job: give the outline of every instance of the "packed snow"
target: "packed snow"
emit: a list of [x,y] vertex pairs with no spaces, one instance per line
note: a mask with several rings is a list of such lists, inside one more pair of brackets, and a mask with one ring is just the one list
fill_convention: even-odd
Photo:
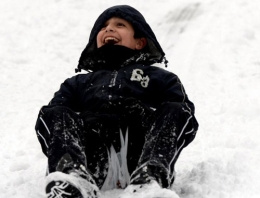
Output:
[[[108,1],[96,0],[55,0],[51,1],[41,0],[0,0],[0,76],[0,124],[0,154],[0,198],[44,198],[45,173],[48,159],[42,154],[34,129],[37,114],[41,106],[47,104],[64,80],[69,77],[75,75],[74,70],[81,52],[87,43],[90,31],[97,17],[104,9],[117,4],[128,4],[136,8],[143,14],[154,31],[166,54],[169,61],[168,69],[179,76],[191,100],[196,104],[196,115],[200,125],[196,139],[183,151],[176,165],[177,177],[172,188],[178,198],[255,198],[260,196],[260,101],[259,97],[260,81],[260,1],[256,0],[160,0],[138,1],[112,0]],[[102,198],[116,198],[123,191],[113,190],[102,194]],[[151,188],[149,198],[155,195],[157,188]]]

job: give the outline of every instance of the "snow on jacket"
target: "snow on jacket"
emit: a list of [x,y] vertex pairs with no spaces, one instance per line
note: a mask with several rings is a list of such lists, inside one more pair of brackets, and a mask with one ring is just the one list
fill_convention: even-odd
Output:
[[165,102],[176,102],[181,104],[186,108],[190,108],[194,113],[194,105],[189,100],[179,79],[176,75],[161,68],[154,66],[139,64],[132,64],[116,70],[108,70],[104,69],[86,74],[80,74],[68,79],[62,84],[60,89],[55,95],[50,104],[53,105],[60,105],[68,107],[77,112],[91,111],[93,112],[100,111],[108,105],[112,103],[116,104],[121,101],[127,98],[134,98],[143,102],[148,106],[155,108]]
[[[191,113],[194,124],[193,128],[196,131],[198,127],[194,114],[194,105],[188,98],[182,85],[178,77],[174,74],[162,68],[156,66],[152,66],[153,63],[163,61],[165,55],[156,38],[152,30],[143,17],[137,10],[129,6],[124,5],[122,6],[115,6],[106,10],[100,15],[95,23],[90,35],[89,42],[81,55],[78,66],[78,70],[84,69],[91,72],[84,74],[79,74],[66,80],[55,94],[49,105],[50,106],[64,106],[68,107],[74,111],[83,113],[87,111],[95,113],[102,112],[106,112],[108,106],[119,104],[130,97],[140,101],[145,105],[156,109],[161,105],[167,102],[177,103],[183,107],[183,110]],[[113,45],[106,45],[98,49],[96,43],[96,36],[103,25],[107,20],[113,16],[120,17],[131,22],[136,33],[147,38],[148,43],[144,50],[138,51],[127,48],[123,46]],[[169,109],[169,111],[174,111],[174,109]]]

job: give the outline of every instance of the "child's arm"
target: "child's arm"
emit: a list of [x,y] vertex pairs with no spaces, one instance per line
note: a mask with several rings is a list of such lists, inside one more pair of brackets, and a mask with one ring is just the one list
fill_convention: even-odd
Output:
[[[183,126],[182,137],[180,137],[186,139],[184,147],[185,146],[187,146],[194,138],[199,126],[194,114],[195,114],[195,108],[194,104],[190,101],[180,80],[177,76],[173,74],[166,81],[166,88],[163,95],[164,95],[164,101],[161,106],[173,106],[176,108],[169,108],[168,112],[169,111],[176,112],[174,113],[178,114],[183,123],[185,123],[185,126]],[[172,105],[167,105],[170,103]]]
[[[40,137],[39,140],[43,146],[46,144],[46,140],[48,141],[49,135],[50,137],[50,132],[46,123],[48,123],[48,113],[62,109],[68,111],[76,111],[80,108],[78,106],[77,95],[77,83],[77,79],[76,77],[72,77],[72,78],[65,80],[65,82],[61,84],[60,89],[55,93],[53,98],[49,104],[42,107],[38,115],[37,121],[36,122],[35,129],[37,133],[37,136]],[[43,152],[47,155],[47,152],[45,147],[41,147],[43,148]]]
[[189,99],[186,93],[183,85],[178,77],[174,74],[170,75],[169,76],[166,80],[166,84],[165,89],[163,94],[163,98],[164,102],[175,102],[181,104],[185,109],[189,109],[189,112],[190,110],[193,115],[195,110],[194,104],[189,100]]
[[76,112],[79,110],[79,104],[77,100],[77,77],[73,77],[64,81],[61,85],[59,90],[55,93],[53,98],[52,99],[49,103],[49,104],[42,107],[39,113],[38,118],[39,120],[39,118],[45,109],[49,109],[58,106],[60,106],[68,108]]
[[69,108],[74,111],[76,112],[79,111],[78,92],[77,93],[78,88],[77,87],[77,76],[70,78],[65,80],[61,85],[59,90],[55,93],[53,98],[48,105],[49,106],[63,106]]

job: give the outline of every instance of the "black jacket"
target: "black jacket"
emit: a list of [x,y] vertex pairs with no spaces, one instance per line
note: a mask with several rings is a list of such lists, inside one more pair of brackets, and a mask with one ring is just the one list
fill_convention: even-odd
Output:
[[139,64],[132,64],[116,70],[105,70],[107,69],[100,70],[86,74],[80,74],[68,79],[62,84],[60,89],[55,95],[50,104],[51,105],[59,105],[68,107],[77,112],[91,111],[92,112],[102,112],[111,104],[119,104],[128,98],[134,98],[141,101],[146,105],[155,108],[166,102],[174,102],[179,103],[186,108],[190,108],[194,113],[194,106],[189,100],[179,79],[176,75],[161,68],[154,66]]
[[[114,107],[122,105],[126,99],[131,98],[140,101],[145,105],[149,107],[157,108],[165,102],[171,102],[180,104],[186,109],[194,115],[194,104],[190,102],[178,77],[174,74],[161,68],[155,66],[151,66],[152,63],[161,62],[165,59],[165,55],[152,30],[145,20],[141,13],[129,6],[125,5],[111,7],[104,11],[98,18],[95,23],[90,35],[89,42],[83,51],[79,60],[78,70],[84,69],[91,72],[84,74],[80,74],[68,79],[61,85],[60,90],[56,92],[54,97],[48,106],[65,106],[70,108],[76,112],[106,112],[108,108]],[[133,25],[135,32],[140,36],[146,37],[148,42],[147,46],[141,51],[132,50],[122,46],[112,45],[105,45],[97,50],[96,37],[103,24],[112,16],[120,17],[128,21]],[[175,111],[170,109],[168,111]]]

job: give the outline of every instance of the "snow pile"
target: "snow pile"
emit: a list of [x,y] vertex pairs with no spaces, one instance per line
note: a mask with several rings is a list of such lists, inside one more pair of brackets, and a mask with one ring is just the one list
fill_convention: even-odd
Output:
[[[34,126],[38,111],[41,106],[48,103],[54,93],[66,78],[72,76],[81,52],[87,43],[89,32],[98,15],[107,7],[117,4],[130,4],[142,12],[153,29],[169,60],[169,69],[178,75],[182,81],[191,100],[196,104],[196,115],[200,124],[199,132],[194,142],[183,151],[176,165],[177,177],[173,188],[178,196],[182,198],[218,198],[259,197],[260,190],[260,154],[259,140],[260,122],[260,102],[259,98],[260,82],[260,21],[260,1],[234,0],[221,0],[215,1],[189,0],[179,1],[175,0],[149,1],[132,1],[117,0],[106,1],[72,0],[38,1],[28,0],[18,1],[0,0],[0,63],[1,67],[0,78],[0,120],[1,124],[0,155],[1,166],[0,197],[18,198],[43,198],[44,176],[47,162],[45,157],[42,153],[34,131]],[[119,190],[103,193],[103,198],[113,198],[117,196]]]

